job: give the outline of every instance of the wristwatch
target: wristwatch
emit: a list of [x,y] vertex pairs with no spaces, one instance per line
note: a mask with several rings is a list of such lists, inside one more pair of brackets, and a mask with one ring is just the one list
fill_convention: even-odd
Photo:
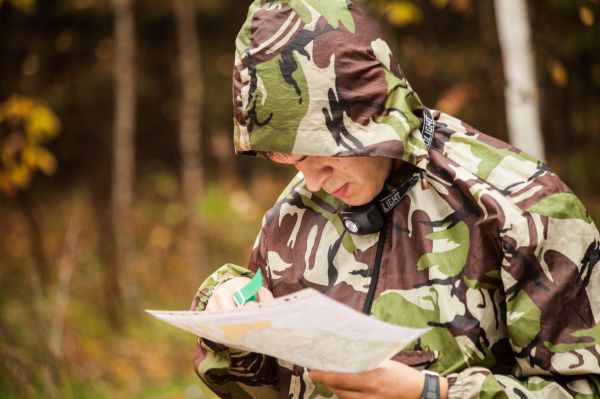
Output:
[[424,386],[421,394],[420,399],[440,399],[440,382],[438,373],[427,370],[422,370],[425,376]]

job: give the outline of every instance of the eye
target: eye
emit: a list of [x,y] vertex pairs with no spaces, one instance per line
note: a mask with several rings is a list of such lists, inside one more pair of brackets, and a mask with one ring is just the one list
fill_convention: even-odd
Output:
[[300,156],[296,159],[292,161],[293,164],[297,164],[302,162],[308,158],[308,156],[304,155],[305,156]]
[[309,156],[297,154],[292,154],[276,152],[266,152],[261,154],[261,155],[270,160],[276,163],[281,164],[294,165],[301,162],[305,160]]

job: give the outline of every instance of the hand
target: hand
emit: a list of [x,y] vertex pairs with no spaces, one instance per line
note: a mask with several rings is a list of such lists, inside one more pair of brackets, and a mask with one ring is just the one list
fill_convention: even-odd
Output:
[[[240,290],[250,282],[250,279],[245,277],[236,277],[225,282],[216,288],[213,292],[208,302],[205,310],[210,311],[215,310],[232,309],[237,307],[233,297],[234,292]],[[272,294],[266,287],[261,287],[256,296],[258,302],[266,302],[274,299]],[[253,304],[252,302],[248,302],[244,306]]]
[[[326,372],[313,370],[309,372],[310,379],[325,385],[341,399],[360,399],[364,398],[377,399],[419,399],[423,389],[425,377],[423,373],[418,370],[399,362],[388,360],[376,369],[365,372],[355,373]],[[440,376],[440,398],[447,399],[448,382],[446,378]]]

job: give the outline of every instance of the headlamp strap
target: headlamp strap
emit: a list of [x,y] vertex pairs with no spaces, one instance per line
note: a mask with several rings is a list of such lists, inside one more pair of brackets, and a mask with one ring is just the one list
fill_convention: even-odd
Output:
[[[393,189],[391,191],[387,191],[384,195],[378,198],[378,203],[381,210],[386,214],[392,211],[395,206],[399,203],[406,194],[416,183],[419,179],[419,172],[416,172],[409,178],[397,185],[393,185]],[[435,121],[431,112],[428,108],[424,107],[423,112],[423,121],[421,131],[427,150],[429,150],[432,143],[435,129]]]
[[419,179],[419,172],[416,172],[409,178],[403,181],[398,185],[393,187],[391,191],[387,191],[386,195],[382,197],[378,198],[378,203],[380,208],[384,214],[391,212],[396,205],[400,202],[411,188],[416,184]]
[[431,146],[435,130],[435,121],[431,112],[428,108],[424,107],[423,110],[423,121],[421,129],[422,136],[424,140],[426,147],[427,152]]

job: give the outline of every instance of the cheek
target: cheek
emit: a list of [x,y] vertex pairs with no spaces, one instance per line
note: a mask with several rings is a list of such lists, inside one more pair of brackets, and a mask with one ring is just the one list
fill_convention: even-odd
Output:
[[365,194],[367,194],[373,198],[378,195],[383,188],[386,179],[385,175],[381,173],[381,170],[371,170],[370,172],[362,176],[363,180],[362,183],[365,188]]
[[380,183],[379,180],[371,176],[366,176],[361,176],[361,179],[355,180],[354,185],[355,189],[354,196],[360,203],[359,205],[365,204],[370,202],[378,195],[381,190],[383,186],[383,182]]

